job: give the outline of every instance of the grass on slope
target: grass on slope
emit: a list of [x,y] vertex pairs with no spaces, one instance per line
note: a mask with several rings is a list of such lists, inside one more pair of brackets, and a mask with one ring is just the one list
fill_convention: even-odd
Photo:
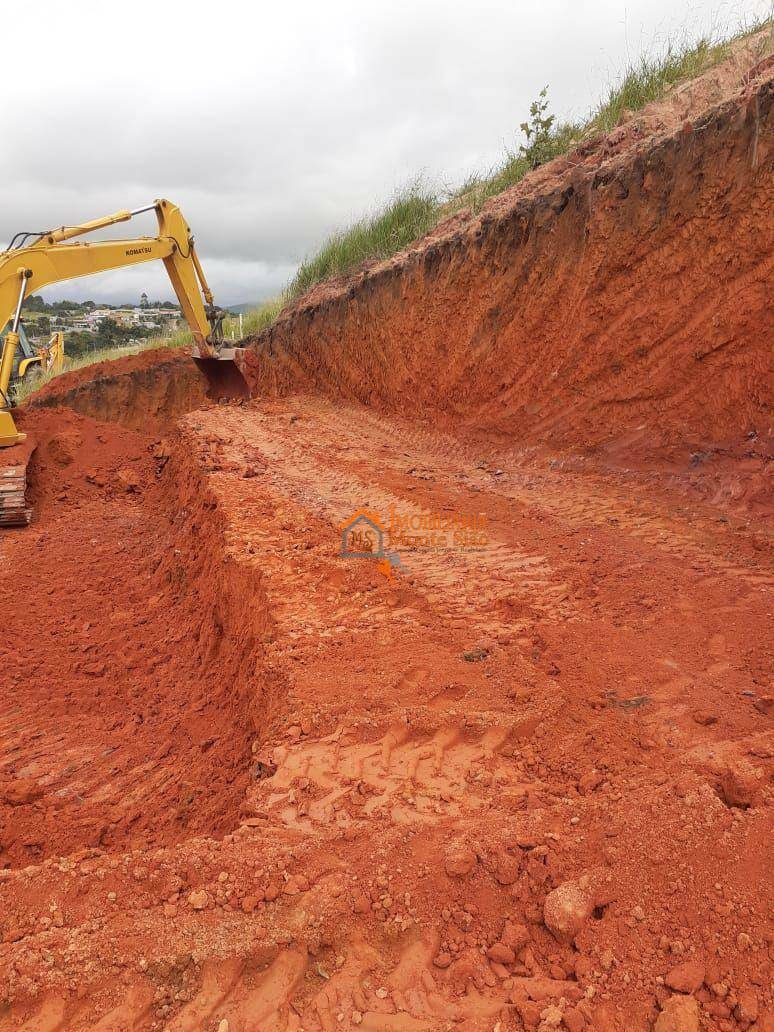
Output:
[[438,221],[439,205],[438,197],[418,180],[397,193],[391,201],[375,214],[357,222],[347,230],[333,234],[314,256],[303,262],[290,285],[289,292],[291,297],[300,296],[317,283],[347,271],[367,259],[384,259],[407,247],[410,243],[425,234]]
[[[774,43],[774,19],[768,18],[724,39],[704,38],[695,43],[671,44],[660,54],[643,56],[621,78],[583,121],[558,123],[542,109],[531,121],[532,133],[526,144],[506,153],[501,163],[484,175],[473,175],[462,187],[444,196],[417,180],[399,192],[377,212],[330,236],[315,254],[305,259],[284,291],[244,315],[242,329],[244,335],[253,335],[271,326],[285,306],[321,281],[348,273],[367,259],[385,259],[408,246],[435,226],[440,219],[466,206],[478,211],[487,199],[518,183],[532,169],[566,153],[583,140],[616,127],[625,113],[632,113],[663,97],[672,87],[697,76],[723,61],[736,41],[767,28],[760,56],[771,51]],[[135,349],[124,348],[90,354],[76,360],[66,359],[65,370],[155,347],[176,347],[190,342],[190,334],[183,332],[171,338],[154,339]],[[20,401],[49,378],[51,374],[33,385],[21,385],[16,392]],[[226,320],[226,337],[238,334],[238,319]]]
[[708,70],[728,57],[734,42],[768,27],[769,33],[761,55],[771,50],[774,21],[768,18],[724,39],[705,38],[693,43],[670,44],[662,54],[641,57],[638,63],[627,69],[620,80],[582,122],[552,124],[535,138],[513,151],[507,151],[503,161],[485,175],[474,175],[450,196],[437,195],[418,182],[399,193],[372,218],[362,220],[350,228],[333,234],[315,255],[302,262],[284,295],[287,300],[295,299],[317,283],[332,276],[341,276],[367,258],[386,258],[407,246],[446,216],[463,206],[471,206],[476,212],[488,198],[515,185],[532,169],[571,151],[582,140],[615,128],[624,112],[634,112],[653,101],[662,99],[670,89]]
[[660,54],[642,56],[607,93],[584,121],[555,124],[553,118],[537,119],[537,138],[531,136],[527,144],[506,153],[501,163],[484,175],[474,175],[459,189],[444,197],[418,180],[399,192],[375,214],[333,234],[316,253],[303,261],[295,276],[280,295],[258,307],[250,316],[250,332],[256,332],[272,323],[284,305],[302,295],[314,285],[328,278],[345,274],[367,259],[384,259],[401,250],[433,228],[441,218],[463,207],[478,211],[487,199],[516,184],[535,167],[567,153],[581,141],[614,128],[624,116],[664,97],[671,88],[703,73],[728,57],[733,43],[765,28],[770,29],[760,55],[771,50],[774,33],[774,20],[768,18],[724,39],[703,38],[693,43],[671,44]]
[[669,44],[661,54],[641,56],[637,64],[629,67],[619,82],[610,87],[607,94],[582,122],[562,122],[544,135],[540,142],[540,159],[537,163],[531,160],[530,148],[522,146],[514,152],[506,152],[505,160],[485,177],[473,177],[450,199],[461,198],[477,212],[487,199],[518,183],[533,168],[568,153],[580,142],[601,133],[608,133],[619,124],[624,116],[631,114],[664,97],[673,87],[696,77],[719,64],[729,56],[732,44],[767,27],[769,31],[763,49],[771,50],[774,33],[774,20],[768,18],[725,39],[704,38],[695,43]]

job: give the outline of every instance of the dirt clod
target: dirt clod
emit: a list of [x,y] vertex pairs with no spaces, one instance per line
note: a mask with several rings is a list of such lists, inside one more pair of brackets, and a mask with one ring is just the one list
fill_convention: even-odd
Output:
[[0,790],[0,795],[3,801],[13,807],[31,804],[43,796],[43,788],[32,779],[26,778],[19,778],[5,784]]
[[487,949],[487,955],[490,960],[503,965],[512,964],[515,960],[515,953],[513,949],[502,942],[495,943]]
[[477,859],[476,855],[469,847],[462,845],[448,847],[445,857],[444,864],[446,873],[451,877],[458,878],[464,877],[470,873],[476,865]]
[[196,890],[189,895],[188,900],[189,905],[195,910],[203,910],[209,905],[210,901],[209,894],[203,890]]
[[734,1009],[734,1013],[738,1021],[747,1022],[754,1022],[758,1019],[759,1011],[757,992],[753,989],[748,987],[741,990],[738,995],[738,1001]]
[[687,961],[669,970],[664,979],[666,985],[673,990],[683,993],[692,993],[699,989],[704,981],[705,973],[704,965],[696,961]]
[[721,796],[728,806],[745,809],[753,805],[757,800],[760,790],[759,776],[755,770],[748,764],[740,762],[726,769],[721,776],[719,784]]
[[698,1004],[692,996],[672,996],[665,1002],[654,1027],[654,1032],[699,1032],[700,1026],[700,1014]]
[[583,928],[590,917],[594,908],[593,898],[587,889],[583,889],[577,882],[565,882],[548,894],[544,906],[544,919],[546,926],[560,942],[571,943]]

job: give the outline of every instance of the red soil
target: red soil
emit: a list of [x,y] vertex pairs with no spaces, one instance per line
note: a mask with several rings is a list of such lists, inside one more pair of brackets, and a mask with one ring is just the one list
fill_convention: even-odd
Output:
[[185,349],[153,349],[133,356],[84,367],[52,380],[31,398],[29,404],[31,408],[64,406],[85,415],[151,433],[161,431],[176,414],[186,412],[205,402],[207,384]]
[[435,427],[485,429],[498,439],[582,451],[627,466],[645,459],[685,469],[691,461],[712,477],[729,455],[761,475],[771,458],[771,352],[774,341],[770,312],[774,211],[774,57],[756,61],[760,39],[746,62],[724,66],[678,92],[669,104],[647,109],[612,133],[549,165],[490,202],[478,216],[456,216],[413,249],[345,280],[321,285],[286,311],[272,328],[252,340],[243,366],[256,394],[307,389],[423,420]]
[[[758,375],[772,322],[758,295],[772,244],[759,175],[770,159],[759,78],[705,137],[749,155],[751,96],[758,105],[757,162],[733,165],[724,223],[699,211],[720,190],[718,169],[685,188],[676,169],[696,177],[708,144],[675,142],[664,219],[685,204],[680,231],[654,223],[650,239],[684,302],[696,335],[732,326],[732,341],[690,365],[689,333],[672,335],[617,381],[611,363],[638,335],[678,317],[678,301],[655,290],[645,242],[603,204],[607,251],[627,239],[640,256],[588,279],[576,321],[561,289],[562,241],[573,252],[572,226],[537,203],[534,228],[509,251],[496,231],[453,259],[397,260],[400,275],[376,271],[348,294],[293,311],[247,360],[246,372],[275,396],[245,404],[202,407],[201,383],[182,357],[159,354],[60,378],[19,419],[38,444],[32,467],[34,525],[0,536],[0,671],[0,974],[0,1030],[207,1030],[222,1032],[584,1029],[599,1032],[770,1032],[774,1028],[772,587],[763,413],[769,385]],[[437,540],[388,540],[401,566],[340,555],[341,526],[362,508],[387,525],[393,512]],[[500,317],[511,274],[533,243],[534,326],[541,303],[553,328],[523,367],[515,335],[525,293]],[[476,539],[438,541],[432,520],[476,516]],[[568,368],[550,376],[562,324],[577,375],[600,389],[584,396]],[[733,288],[699,297],[736,242]],[[654,302],[612,305],[649,282]],[[742,197],[760,215],[754,241]]]
[[[645,479],[567,469],[488,445],[424,435],[410,424],[297,398],[284,403],[206,409],[189,416],[170,445],[61,411],[28,413],[24,424],[39,439],[35,527],[3,539],[2,609],[12,630],[2,659],[11,689],[2,711],[4,848],[12,869],[0,883],[7,1015],[0,1028],[204,1028],[261,1029],[399,1028],[519,1029],[562,1014],[567,1028],[648,1029],[672,992],[659,981],[686,960],[699,972],[695,994],[707,1029],[748,1028],[733,1015],[743,1001],[772,1006],[771,805],[770,593],[773,582],[763,523],[731,519]],[[362,505],[377,513],[476,512],[486,517],[487,545],[479,552],[400,549],[403,567],[390,581],[369,561],[338,556],[338,525]],[[593,909],[570,942],[549,932],[551,890],[571,881]]]

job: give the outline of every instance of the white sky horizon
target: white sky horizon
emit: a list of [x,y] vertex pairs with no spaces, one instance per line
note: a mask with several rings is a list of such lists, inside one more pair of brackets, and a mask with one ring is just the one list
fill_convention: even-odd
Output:
[[[487,0],[396,0],[381,6],[337,0],[322,5],[292,0],[281,5],[169,0],[165,3],[43,0],[32,7],[9,5],[5,18],[11,30],[4,54],[7,81],[18,85],[0,116],[4,202],[0,211],[0,248],[17,232],[75,223],[167,196],[180,205],[196,236],[197,247],[218,304],[256,303],[283,288],[299,264],[329,234],[377,208],[418,174],[435,187],[452,186],[493,167],[521,139],[518,127],[541,88],[548,84],[550,108],[559,120],[584,116],[631,61],[662,49],[668,40],[694,40],[708,33],[728,31],[771,12],[770,0],[628,0],[543,0],[542,4]],[[150,264],[48,287],[40,293],[48,300],[69,299],[116,303],[137,301],[144,290],[151,299],[171,300],[174,296],[161,263]],[[115,228],[112,237],[156,232],[153,214]]]

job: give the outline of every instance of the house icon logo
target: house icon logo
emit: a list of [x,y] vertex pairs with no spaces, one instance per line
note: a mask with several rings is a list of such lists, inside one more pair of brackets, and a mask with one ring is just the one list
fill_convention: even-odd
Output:
[[384,539],[385,531],[377,515],[365,509],[359,509],[350,519],[340,525],[341,537],[341,544],[340,553],[342,557],[353,558],[359,557],[384,559]]

